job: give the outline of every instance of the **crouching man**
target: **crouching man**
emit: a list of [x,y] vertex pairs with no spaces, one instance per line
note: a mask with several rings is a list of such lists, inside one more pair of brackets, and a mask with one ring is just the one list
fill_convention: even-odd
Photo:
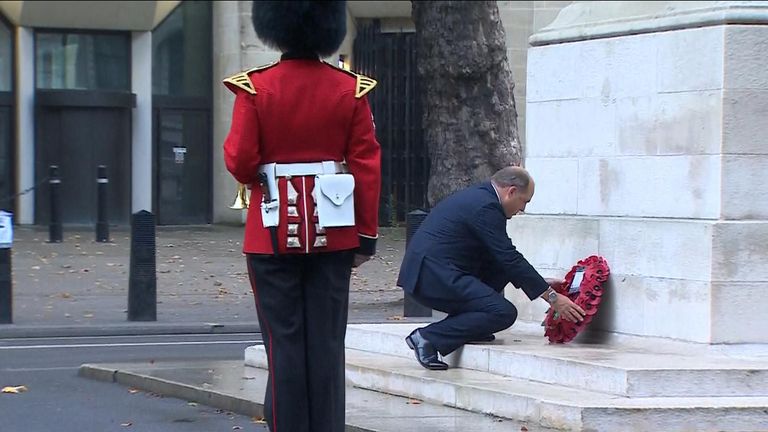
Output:
[[511,166],[499,170],[488,181],[457,192],[441,201],[430,213],[409,242],[398,278],[398,285],[423,305],[448,314],[447,318],[416,330],[406,337],[406,342],[422,366],[432,370],[445,370],[449,366],[440,359],[469,342],[494,340],[494,334],[512,326],[517,317],[517,309],[503,296],[503,289],[509,283],[524,291],[531,300],[540,298],[546,301],[564,318],[573,322],[582,321],[585,311],[552,288],[563,281],[557,280],[545,280],[516,249],[507,235],[506,226],[509,218],[523,211],[534,195],[534,182],[527,171],[519,167]]

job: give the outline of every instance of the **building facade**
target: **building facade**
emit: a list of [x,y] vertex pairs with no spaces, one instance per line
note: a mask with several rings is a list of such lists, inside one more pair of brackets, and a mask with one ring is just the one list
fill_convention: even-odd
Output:
[[[498,5],[505,30],[526,165],[537,179],[537,196],[524,216],[513,218],[508,228],[516,246],[547,276],[562,276],[577,260],[594,253],[608,258],[613,278],[601,317],[591,326],[616,334],[716,344],[765,344],[767,340],[759,301],[768,289],[768,195],[765,109],[768,93],[765,52],[768,2],[601,2],[499,1]],[[49,214],[45,184],[50,164],[60,168],[64,223],[89,225],[95,221],[97,165],[109,166],[111,223],[126,223],[132,211],[151,210],[163,225],[243,223],[244,211],[230,209],[238,187],[223,164],[222,144],[228,131],[234,97],[220,82],[226,76],[279,59],[279,54],[258,41],[251,26],[251,1],[48,2],[44,1],[0,1],[0,208],[14,211],[17,224],[46,224]],[[414,29],[409,1],[348,1],[348,35],[338,53],[327,59],[380,80],[370,99],[383,152],[382,223],[396,222],[423,200],[428,169],[419,135],[418,100],[403,96],[417,94],[412,49]],[[506,290],[524,321],[539,322],[546,305],[519,297],[515,290]]]
[[[244,212],[230,209],[237,188],[224,166],[220,148],[229,127],[233,98],[220,83],[223,78],[239,71],[276,60],[280,54],[260,44],[250,24],[251,1],[154,1],[90,2],[0,1],[0,200],[0,207],[14,212],[17,224],[47,224],[49,217],[47,182],[51,165],[57,166],[61,181],[62,219],[65,224],[93,224],[96,216],[96,175],[99,164],[108,166],[110,223],[127,224],[133,211],[148,210],[156,214],[159,225],[243,223]],[[348,35],[339,52],[325,60],[372,75],[381,82],[371,100],[385,156],[385,174],[382,222],[386,224],[402,221],[406,212],[425,205],[428,156],[418,135],[420,116],[414,96],[416,87],[410,2],[349,1]],[[509,56],[516,83],[515,94],[520,118],[521,136],[524,136],[527,39],[534,31],[550,22],[567,2],[498,2],[506,32]]]

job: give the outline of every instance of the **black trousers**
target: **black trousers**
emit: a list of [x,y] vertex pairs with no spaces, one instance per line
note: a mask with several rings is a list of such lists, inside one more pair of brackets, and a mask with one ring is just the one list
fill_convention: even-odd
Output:
[[264,406],[265,417],[271,432],[343,432],[345,428],[345,367],[344,344],[348,312],[349,286],[354,254],[351,250],[307,255],[302,254],[277,256],[249,254],[247,260],[249,275],[255,298],[259,322],[268,359],[269,373]]

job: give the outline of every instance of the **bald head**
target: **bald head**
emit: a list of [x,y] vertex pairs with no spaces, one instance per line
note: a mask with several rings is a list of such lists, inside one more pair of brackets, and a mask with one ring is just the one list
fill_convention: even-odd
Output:
[[524,168],[516,166],[509,166],[501,169],[494,174],[491,178],[494,184],[500,187],[505,187],[514,186],[520,190],[527,190],[529,185],[531,182],[531,176]]

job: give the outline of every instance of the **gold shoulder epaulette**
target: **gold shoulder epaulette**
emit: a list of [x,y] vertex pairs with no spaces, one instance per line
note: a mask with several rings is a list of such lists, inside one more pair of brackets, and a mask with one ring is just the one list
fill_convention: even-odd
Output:
[[223,83],[227,84],[227,83],[244,90],[250,94],[255,94],[257,93],[249,77],[251,73],[262,71],[271,67],[277,64],[277,61],[272,63],[253,68],[243,72],[234,75],[223,80]]
[[328,65],[340,71],[352,76],[356,78],[355,98],[360,98],[370,92],[377,85],[377,81],[373,79],[363,75],[355,73],[332,64],[327,62],[323,62]]
[[356,84],[356,92],[355,97],[360,98],[365,95],[372,90],[377,85],[377,81],[373,79],[366,76],[360,74],[356,74],[357,81]]
[[223,84],[230,84],[247,92],[252,95],[257,93],[252,84],[248,76],[247,72],[241,72],[223,80]]

